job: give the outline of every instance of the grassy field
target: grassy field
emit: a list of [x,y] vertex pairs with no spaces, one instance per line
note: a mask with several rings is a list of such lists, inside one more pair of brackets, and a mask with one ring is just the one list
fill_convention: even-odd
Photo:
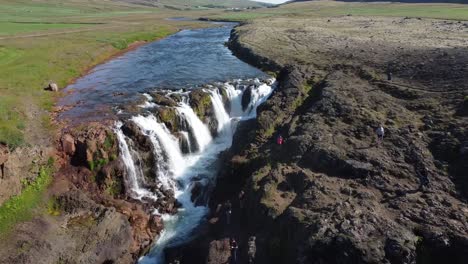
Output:
[[[177,15],[176,11],[128,5],[117,2],[113,5],[84,0],[72,1],[67,5],[59,1],[47,1],[28,2],[5,0],[0,0],[0,141],[9,144],[12,148],[25,144],[36,144],[28,139],[28,133],[48,133],[48,114],[42,110],[50,110],[57,95],[43,90],[50,81],[56,82],[62,88],[91,67],[103,61],[136,41],[149,41],[164,37],[182,28],[202,26],[198,23],[169,21],[164,18]],[[198,17],[197,11],[186,11],[187,15]],[[40,131],[28,129],[28,127],[45,128]]]
[[[48,113],[37,114],[39,110],[50,110],[57,95],[43,90],[50,81],[58,83],[61,88],[93,66],[97,64],[136,41],[148,41],[164,37],[184,27],[195,27],[203,25],[193,22],[169,21],[164,19],[171,16],[201,17],[238,21],[243,21],[274,16],[287,16],[296,17],[356,15],[371,16],[399,16],[441,18],[459,20],[468,20],[468,5],[436,4],[362,3],[323,2],[296,3],[274,8],[267,8],[236,12],[219,9],[207,9],[196,6],[216,5],[233,5],[234,1],[228,0],[211,1],[205,0],[184,0],[152,2],[140,0],[148,5],[136,5],[119,1],[75,0],[62,1],[58,0],[0,0],[0,141],[5,142],[14,147],[25,143],[36,144],[28,139],[28,133],[47,133],[47,129],[39,131],[30,128],[48,128]],[[184,11],[162,8],[169,2],[174,5],[183,6]],[[242,6],[250,4],[245,1],[236,3]]]
[[289,4],[278,7],[253,10],[249,10],[241,12],[226,11],[221,14],[210,16],[213,19],[217,19],[235,21],[243,21],[252,19],[276,16],[313,17],[328,17],[348,15],[365,16],[381,16],[427,18],[445,19],[454,20],[468,20],[468,5],[454,4],[415,4],[393,3],[355,3],[333,2],[326,1],[324,2],[306,2]]

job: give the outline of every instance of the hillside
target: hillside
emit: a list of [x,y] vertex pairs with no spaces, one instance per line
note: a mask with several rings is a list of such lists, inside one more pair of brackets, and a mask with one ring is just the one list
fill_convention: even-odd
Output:
[[[464,4],[468,4],[468,0],[339,0],[337,1],[344,2],[392,2],[399,3],[397,2],[404,3],[449,3]],[[292,0],[294,1],[290,1],[287,3],[298,2],[304,2],[317,1],[315,0]]]
[[236,8],[259,7],[263,7],[268,5],[263,3],[253,1],[245,0],[113,0],[115,1],[119,1],[147,6],[171,7],[183,9],[188,8]]

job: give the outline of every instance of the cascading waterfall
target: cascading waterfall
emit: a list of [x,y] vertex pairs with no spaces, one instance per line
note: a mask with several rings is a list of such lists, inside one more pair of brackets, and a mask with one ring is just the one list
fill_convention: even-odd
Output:
[[225,83],[224,86],[227,96],[230,102],[231,109],[230,114],[231,117],[241,117],[244,113],[242,109],[242,98],[243,90],[241,89],[236,89],[233,84]]
[[210,142],[211,142],[212,138],[208,128],[197,116],[189,105],[184,102],[181,102],[177,109],[179,113],[181,118],[185,119],[194,135],[196,142],[198,146],[198,151],[203,151]]
[[140,187],[140,182],[143,177],[141,170],[134,164],[136,163],[134,160],[129,147],[127,143],[126,138],[121,129],[122,123],[118,122],[115,131],[118,139],[120,152],[126,168],[127,170],[127,179],[126,183],[128,186],[131,193],[130,194],[135,198],[140,199],[143,197],[149,197],[157,200],[157,196],[147,190]]
[[211,89],[207,91],[211,94],[210,95],[211,100],[213,107],[213,108],[217,121],[218,125],[217,130],[218,133],[227,133],[229,134],[225,136],[228,136],[232,133],[232,129],[230,117],[226,111],[220,94],[218,89]]
[[[251,98],[249,106],[243,112],[241,104],[241,100],[244,90],[241,85],[235,86],[227,83],[219,88],[225,91],[230,104],[231,112],[227,113],[222,97],[217,88],[205,88],[205,92],[209,93],[215,117],[218,125],[217,129],[218,133],[217,137],[213,139],[207,125],[203,123],[190,106],[184,93],[179,103],[175,108],[184,126],[178,132],[190,145],[192,137],[198,146],[197,150],[189,149],[188,153],[184,155],[181,148],[180,139],[171,133],[164,123],[159,121],[153,114],[137,115],[130,119],[139,127],[144,135],[149,138],[154,149],[157,165],[155,178],[167,189],[171,189],[181,205],[176,215],[161,215],[164,222],[164,228],[150,253],[140,259],[139,263],[164,263],[164,249],[180,245],[190,240],[193,236],[193,231],[203,219],[209,209],[205,206],[196,206],[191,199],[193,185],[195,181],[202,183],[204,187],[209,182],[214,183],[217,170],[217,164],[218,154],[231,146],[235,124],[240,119],[248,119],[256,117],[256,108],[267,99],[273,90],[274,86],[254,80],[255,85],[251,92]],[[136,195],[135,199],[153,195],[150,191],[142,189],[138,184],[138,177],[144,177],[137,172],[127,138],[120,129],[121,123],[116,130],[120,144],[120,150],[127,170],[128,186]],[[150,101],[145,107],[149,107],[152,105]],[[145,96],[150,100],[150,96]]]

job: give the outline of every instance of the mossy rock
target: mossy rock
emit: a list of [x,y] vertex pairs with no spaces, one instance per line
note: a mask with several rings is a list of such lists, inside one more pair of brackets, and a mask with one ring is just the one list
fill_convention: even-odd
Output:
[[153,92],[149,94],[153,97],[153,102],[159,105],[164,106],[174,107],[177,106],[177,102],[173,99],[162,94],[155,92]]
[[158,117],[167,127],[170,131],[175,132],[179,130],[179,119],[178,114],[175,108],[169,107],[159,107],[155,109],[155,113]]
[[206,118],[212,110],[212,104],[210,94],[202,90],[195,90],[190,93],[190,104],[195,113],[201,120],[205,120]]
[[231,107],[231,103],[230,101],[226,90],[222,88],[218,88],[220,94],[222,98],[223,103],[228,114],[229,112],[230,114]]

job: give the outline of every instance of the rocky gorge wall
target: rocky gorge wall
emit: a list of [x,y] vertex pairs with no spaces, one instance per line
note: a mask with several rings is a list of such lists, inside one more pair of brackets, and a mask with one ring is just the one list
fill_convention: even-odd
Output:
[[[421,45],[412,52],[418,56],[407,55],[395,63],[394,57],[402,58],[412,47],[393,47],[391,42],[376,48],[383,43],[363,41],[362,37],[339,42],[323,44],[314,29],[319,28],[325,40],[334,34],[333,25],[355,28],[370,21],[366,18],[334,18],[332,26],[325,20],[316,19],[308,24],[299,19],[267,19],[240,26],[232,32],[229,47],[242,59],[267,71],[278,71],[279,86],[265,104],[259,108],[257,120],[243,123],[234,137],[233,146],[225,156],[226,167],[219,175],[217,185],[211,199],[211,214],[200,238],[186,246],[167,252],[173,263],[226,263],[232,259],[228,241],[234,237],[239,243],[238,255],[240,263],[296,263],[464,263],[468,256],[468,207],[466,203],[466,172],[468,129],[463,98],[467,93],[465,64],[468,59],[463,49],[438,49]],[[382,144],[377,144],[374,131],[381,123],[385,128],[386,134]],[[227,225],[224,206],[229,200],[233,206],[232,223]],[[278,133],[286,139],[281,147],[274,143]],[[380,19],[375,20],[369,31],[380,29]],[[386,80],[390,61],[393,80]],[[443,21],[425,21],[408,23],[435,23],[445,25]],[[372,50],[372,56],[359,50]],[[416,40],[408,36],[408,44]],[[305,49],[311,53],[301,57]]]

